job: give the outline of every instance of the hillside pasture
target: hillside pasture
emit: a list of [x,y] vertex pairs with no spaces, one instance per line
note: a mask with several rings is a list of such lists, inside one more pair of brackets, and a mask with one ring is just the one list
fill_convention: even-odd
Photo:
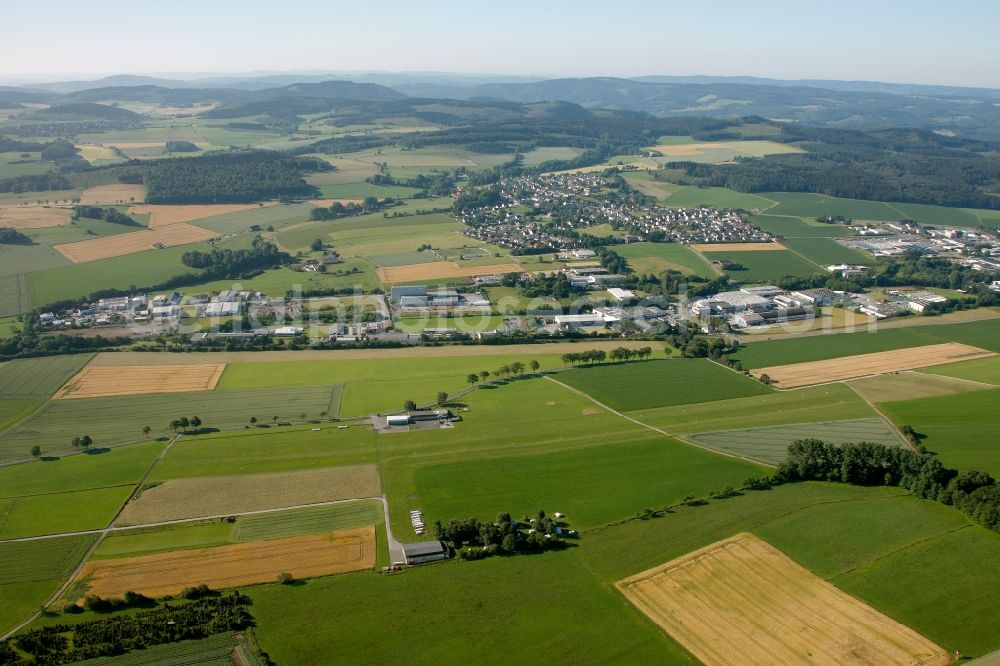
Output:
[[845,225],[817,222],[811,219],[797,217],[762,214],[752,216],[751,222],[755,225],[768,232],[786,239],[821,238],[832,238],[852,235]]
[[86,592],[104,597],[120,597],[129,589],[151,597],[179,594],[184,588],[205,584],[214,590],[270,582],[284,571],[299,579],[373,568],[376,558],[375,527],[369,526],[317,535],[301,536],[192,550],[183,550],[136,557],[94,560],[85,565],[76,580],[86,584]]
[[672,193],[666,198],[660,201],[661,205],[671,208],[693,208],[701,206],[707,206],[726,209],[742,209],[750,211],[762,211],[773,207],[776,202],[763,196],[753,194],[737,192],[726,188],[685,186]]
[[194,243],[216,237],[219,234],[185,223],[177,223],[164,227],[126,233],[115,236],[62,244],[55,246],[57,250],[75,264],[96,261],[153,249],[155,245],[160,244],[167,247]]
[[89,188],[84,191],[80,197],[80,204],[85,205],[110,205],[143,201],[145,197],[145,187],[141,185],[117,183],[119,184],[103,185]]
[[22,206],[0,207],[0,227],[12,228],[22,230],[62,226],[70,224],[72,212],[71,207],[44,206]]
[[896,431],[880,418],[859,419],[797,424],[759,428],[737,429],[692,434],[687,436],[690,441],[708,448],[772,465],[776,465],[785,459],[788,446],[794,441],[800,439],[819,439],[832,444],[871,442],[889,446],[905,446]]
[[770,389],[760,383],[705,359],[668,359],[580,368],[559,374],[558,381],[583,392],[601,402],[619,410],[635,410],[722,400],[771,393]]
[[120,525],[140,525],[148,523],[225,515],[350,499],[377,497],[381,492],[378,470],[374,465],[357,465],[302,471],[236,476],[204,477],[168,480],[146,489],[125,507],[119,519]]
[[738,663],[792,663],[808,654],[812,663],[831,664],[907,663],[947,666],[951,658],[943,648],[822,580],[761,539],[751,534],[742,533],[616,583],[626,598],[708,666]]
[[926,367],[985,357],[994,356],[994,352],[959,343],[943,343],[905,349],[842,357],[833,359],[759,368],[752,372],[757,377],[769,376],[774,384],[780,388],[792,388]]
[[182,365],[130,366],[126,368],[85,367],[69,381],[54,395],[52,399],[75,399],[157,393],[182,393],[198,391],[209,391],[214,389],[225,368],[225,364],[204,364],[198,365],[186,364]]
[[308,220],[311,211],[314,206],[309,203],[280,203],[276,205],[270,205],[266,203],[262,206],[258,205],[254,207],[235,212],[220,214],[198,219],[197,226],[222,234],[230,234],[248,231],[255,225],[262,230],[269,228],[279,229]]

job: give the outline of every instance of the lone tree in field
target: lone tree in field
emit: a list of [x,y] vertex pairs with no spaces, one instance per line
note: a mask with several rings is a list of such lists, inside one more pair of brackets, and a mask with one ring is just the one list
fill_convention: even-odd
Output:
[[31,447],[30,451],[30,455],[37,458],[41,456],[41,450],[40,446],[36,445]]
[[86,450],[90,447],[93,441],[89,435],[83,435],[80,439],[80,447]]
[[251,416],[249,420],[250,425],[254,428],[257,422],[257,418],[255,416]]
[[415,402],[411,400],[407,400],[404,404],[404,409],[407,411],[414,411],[418,408]]
[[523,373],[525,368],[525,364],[519,361],[512,363],[509,367],[510,371],[513,375],[518,376]]
[[436,404],[439,406],[444,406],[448,402],[449,394],[445,391],[440,391],[437,395]]
[[151,427],[149,425],[145,425],[142,430],[144,437],[148,437],[149,436],[151,431]]
[[291,573],[285,572],[281,572],[277,577],[277,582],[280,584],[286,585],[290,584],[294,582],[294,578]]

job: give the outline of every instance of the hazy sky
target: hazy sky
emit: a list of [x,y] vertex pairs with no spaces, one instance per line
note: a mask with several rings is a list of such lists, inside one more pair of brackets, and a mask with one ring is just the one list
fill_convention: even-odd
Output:
[[328,0],[160,0],[47,0],[43,2],[8,0],[0,15],[0,76],[177,72],[235,72],[255,70],[436,71],[555,76],[632,76],[654,74],[754,75],[781,78],[855,79],[1000,87],[1000,0],[603,0],[502,0],[493,2],[422,0],[372,0],[368,2]]

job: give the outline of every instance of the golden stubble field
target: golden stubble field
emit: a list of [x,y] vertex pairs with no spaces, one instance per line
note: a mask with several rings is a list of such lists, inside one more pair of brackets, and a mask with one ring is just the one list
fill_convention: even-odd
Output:
[[93,187],[84,191],[80,198],[80,203],[87,205],[111,205],[119,203],[142,202],[145,197],[145,189],[143,185],[127,184],[114,184]]
[[83,567],[76,580],[86,585],[86,594],[106,597],[120,597],[129,590],[153,597],[178,594],[185,588],[205,584],[214,589],[220,589],[274,582],[280,573],[287,572],[300,579],[374,568],[376,557],[376,533],[374,525],[316,535],[309,535],[124,558],[92,560]]
[[355,465],[312,470],[236,476],[211,476],[168,480],[145,490],[135,499],[126,505],[118,521],[119,525],[127,526],[196,518],[221,516],[265,510],[310,505],[339,500],[378,497],[382,492],[378,468],[374,465]]
[[476,266],[463,266],[451,261],[432,262],[379,268],[377,272],[379,279],[385,283],[396,283],[459,277],[466,277],[501,273],[519,272],[523,270],[519,264],[511,262],[499,264]]
[[924,637],[819,578],[758,537],[743,532],[615,584],[628,600],[707,666],[738,664],[817,664],[827,666],[889,664],[923,666],[950,664],[948,652]]
[[69,225],[73,210],[69,207],[61,207],[49,205],[19,205],[13,206],[0,207],[0,227],[6,227],[16,229],[31,229],[44,228]]
[[794,388],[907,370],[991,356],[995,353],[976,347],[959,343],[943,343],[883,352],[879,352],[824,360],[753,369],[752,374],[757,377],[767,374],[778,388]]
[[106,367],[86,366],[57,391],[52,399],[73,399],[158,393],[206,391],[214,389],[225,367],[224,363],[209,364],[155,365],[150,366]]
[[83,263],[120,256],[153,249],[155,245],[160,244],[165,247],[188,244],[206,240],[217,237],[219,233],[210,231],[185,223],[177,223],[162,228],[130,232],[117,235],[57,245],[53,247],[73,263]]
[[149,214],[148,228],[157,229],[173,225],[230,213],[241,212],[268,206],[277,205],[277,202],[265,202],[262,206],[258,204],[216,204],[194,205],[146,205],[132,206],[127,212],[137,214]]

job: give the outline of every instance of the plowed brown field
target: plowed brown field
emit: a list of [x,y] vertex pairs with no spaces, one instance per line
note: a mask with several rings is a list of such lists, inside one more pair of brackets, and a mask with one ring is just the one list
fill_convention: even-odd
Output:
[[224,363],[217,364],[134,366],[118,368],[87,366],[74,376],[54,395],[52,399],[70,399],[158,393],[205,391],[214,389],[225,367]]
[[376,558],[376,538],[374,526],[321,534],[243,543],[217,547],[177,551],[129,558],[94,560],[84,566],[76,580],[86,582],[86,594],[106,597],[120,597],[129,590],[152,597],[177,594],[187,587],[192,587],[203,583],[214,589],[230,588],[246,585],[274,582],[280,573],[287,572],[299,579],[373,568]]
[[758,377],[767,374],[778,388],[792,388],[920,368],[996,355],[992,352],[960,343],[945,343],[890,351],[843,357],[832,359],[754,369],[753,374]]
[[626,598],[707,666],[738,664],[818,664],[831,666],[847,664],[948,665],[949,653],[911,629],[895,621],[809,572],[772,546],[753,535],[744,533],[711,545],[615,584]]

